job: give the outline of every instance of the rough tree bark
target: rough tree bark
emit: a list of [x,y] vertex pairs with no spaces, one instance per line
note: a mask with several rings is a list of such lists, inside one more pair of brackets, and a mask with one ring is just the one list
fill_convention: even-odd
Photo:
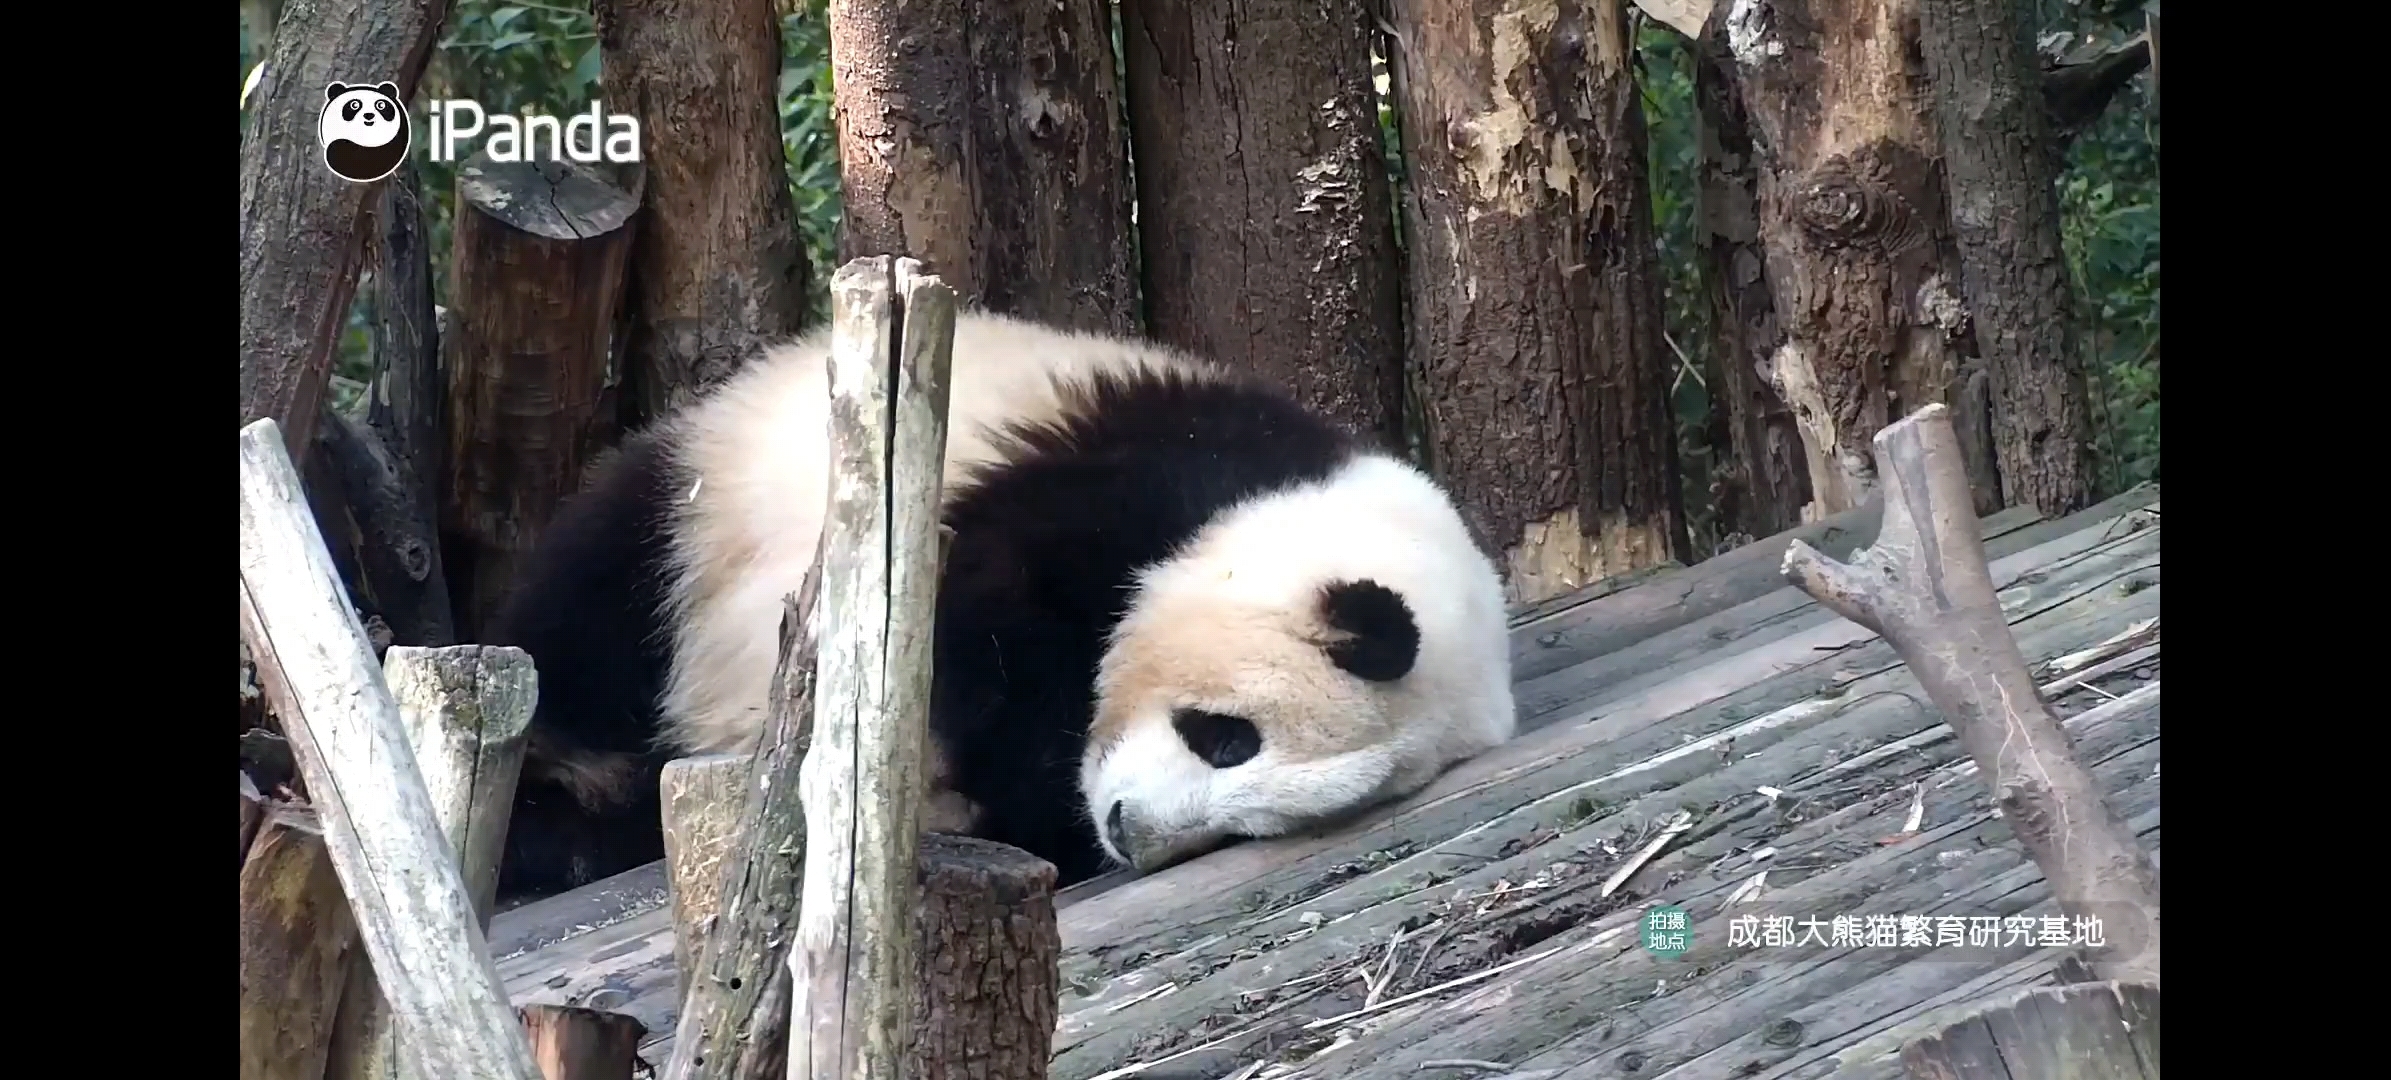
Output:
[[438,646],[455,643],[450,601],[440,569],[437,531],[418,495],[419,490],[366,423],[328,410],[315,435],[316,451],[307,469],[311,507],[334,552],[336,565],[363,620],[378,621],[390,639],[377,644],[378,649],[393,644]]
[[1368,52],[1375,27],[1365,0],[1151,0],[1121,8],[1131,127],[1137,156],[1138,227],[1150,334],[1159,340],[1268,377],[1353,432],[1399,447],[1402,401],[1400,274]]
[[[434,485],[443,475],[445,384],[440,362],[439,321],[433,293],[430,245],[426,229],[420,173],[412,159],[389,179],[376,210],[371,345],[376,368],[366,408],[366,420],[418,499],[428,520],[437,520],[439,501]],[[437,552],[433,552],[434,576],[439,575]],[[406,644],[442,645],[449,642],[402,642]]]
[[1770,536],[1803,523],[1802,510],[1812,498],[1800,435],[1791,410],[1763,374],[1782,341],[1760,239],[1756,152],[1724,29],[1714,17],[1699,39],[1686,43],[1693,61],[1700,148],[1700,220],[1707,246],[1713,337],[1709,355],[1712,446],[1721,455],[1713,471],[1713,499],[1723,532],[1750,537]]
[[1789,545],[1782,564],[1786,577],[1820,604],[1882,636],[1909,667],[1971,757],[2019,843],[2041,870],[2063,912],[2078,919],[2099,919],[2108,945],[2094,965],[2101,978],[2158,985],[2160,974],[2160,874],[2075,753],[2069,735],[2040,699],[2037,685],[2004,619],[1988,570],[1958,442],[1944,406],[1931,405],[1886,428],[1872,440],[1876,465],[1885,472],[1884,516],[1875,542],[1843,562],[1832,561],[1799,539]]
[[622,422],[636,427],[731,375],[760,349],[795,335],[805,324],[810,271],[796,226],[778,112],[781,41],[775,0],[594,0],[591,5],[605,61],[604,92],[609,109],[637,116],[641,125],[645,204],[637,222],[622,369]]
[[[443,0],[368,5],[360,0],[287,0],[243,131],[240,173],[240,422],[272,417],[284,433],[294,460],[305,463],[323,407],[335,346],[353,297],[366,212],[378,187],[344,180],[325,166],[316,130],[328,84],[334,80],[395,81],[403,98],[411,97],[449,4]],[[421,119],[410,116],[410,138],[424,138]]]
[[1806,519],[1855,507],[1876,483],[1869,440],[1895,416],[1928,403],[1954,401],[1979,513],[1997,506],[1999,488],[1989,443],[1989,418],[1975,403],[1973,380],[1981,380],[1943,202],[1936,137],[1923,68],[1913,52],[1916,0],[1734,0],[1720,15],[1757,150],[1761,239],[1782,340],[1768,360],[1768,380],[1792,409],[1808,463],[1813,502]]
[[445,341],[447,449],[440,528],[458,632],[467,640],[478,640],[514,574],[559,502],[579,489],[583,469],[617,429],[606,396],[610,340],[621,298],[637,197],[592,168],[569,162],[493,163],[484,151],[458,169],[450,280],[455,300]]
[[1666,400],[1671,361],[1661,337],[1661,289],[1651,237],[1643,129],[1623,0],[1397,0],[1391,5],[1398,46],[1394,71],[1403,114],[1411,330],[1407,349],[1425,384],[1428,444],[1438,473],[1453,487],[1482,545],[1502,555],[1514,601],[1532,602],[1604,577],[1687,556],[1672,423]]
[[1127,159],[1106,4],[1100,0],[988,3],[969,0],[831,0],[829,13],[843,192],[842,260],[878,255],[911,256],[948,284],[966,304],[1078,329],[1134,334],[1140,326]]
[[312,812],[302,806],[270,805],[239,870],[239,1037],[240,1077],[264,1080],[319,1080],[323,1077],[344,981],[357,944],[357,930]]
[[1994,446],[2003,502],[2058,516],[2088,504],[2092,489],[2088,394],[2075,335],[2072,291],[2061,243],[2057,177],[2059,166],[2026,12],[2010,0],[1932,0],[1919,6],[1919,40],[1931,79],[1964,294],[1990,382]]

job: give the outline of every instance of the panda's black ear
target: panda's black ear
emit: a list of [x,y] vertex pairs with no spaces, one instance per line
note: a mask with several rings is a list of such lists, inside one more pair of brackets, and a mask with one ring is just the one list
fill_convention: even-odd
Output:
[[1335,582],[1323,589],[1320,601],[1321,618],[1339,637],[1323,647],[1336,666],[1365,680],[1384,682],[1402,678],[1413,668],[1419,650],[1420,632],[1410,609],[1399,594],[1376,581],[1365,580]]
[[393,82],[386,81],[374,87],[378,92],[394,101],[399,100],[400,94],[398,86]]
[[336,80],[327,84],[326,99],[328,103],[336,99],[352,88]]

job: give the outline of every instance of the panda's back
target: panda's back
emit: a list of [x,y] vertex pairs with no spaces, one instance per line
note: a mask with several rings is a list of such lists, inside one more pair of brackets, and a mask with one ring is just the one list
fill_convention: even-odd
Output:
[[[682,749],[745,751],[761,727],[761,687],[768,685],[777,635],[754,628],[776,626],[783,598],[797,588],[812,561],[828,502],[828,332],[820,331],[769,352],[661,431],[676,497],[666,509],[672,539],[667,608],[679,646],[664,698],[666,719]],[[980,311],[957,315],[949,395],[949,427],[944,482],[951,495],[965,478],[1002,462],[1016,450],[1008,433],[1049,424],[1071,408],[1080,389],[1101,378],[1170,372],[1202,380],[1223,377],[1219,368],[1148,343],[1066,331]]]

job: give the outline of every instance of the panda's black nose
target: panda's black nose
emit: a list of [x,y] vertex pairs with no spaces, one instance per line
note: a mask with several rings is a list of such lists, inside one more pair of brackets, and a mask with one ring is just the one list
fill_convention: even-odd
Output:
[[1117,800],[1111,806],[1106,816],[1104,827],[1106,836],[1114,849],[1126,855],[1128,850],[1122,827],[1123,817],[1123,804]]

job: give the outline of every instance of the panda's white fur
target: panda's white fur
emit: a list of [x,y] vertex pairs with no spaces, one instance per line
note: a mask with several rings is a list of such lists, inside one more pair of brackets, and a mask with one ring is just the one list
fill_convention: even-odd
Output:
[[[1412,466],[1387,456],[1364,454],[1324,481],[1257,498],[1219,517],[1174,558],[1139,574],[1137,594],[1102,663],[1082,787],[1090,808],[1121,809],[1119,825],[1098,832],[1109,856],[1141,868],[1162,865],[1231,836],[1270,836],[1292,832],[1427,784],[1443,767],[1508,740],[1515,729],[1505,611],[1499,580],[1443,492]],[[1376,581],[1402,595],[1418,625],[1418,661],[1402,679],[1385,685],[1357,679],[1324,660],[1308,603],[1322,582],[1355,578]],[[1169,712],[1181,706],[1268,720],[1267,737],[1251,762],[1214,770],[1189,751],[1174,729]]]
[[[940,593],[928,827],[1010,842],[1056,863],[1068,884],[1109,861],[1152,870],[1236,836],[1272,836],[1305,829],[1419,788],[1448,765],[1509,739],[1514,719],[1502,586],[1448,497],[1417,468],[1333,429],[1277,392],[1167,348],[966,311],[956,319],[944,505],[956,534]],[[516,886],[572,884],[655,855],[645,831],[655,768],[679,753],[751,752],[763,728],[783,606],[811,564],[827,502],[827,333],[767,353],[697,404],[653,428],[552,525],[505,618],[541,667],[543,694],[507,857]],[[618,699],[641,687],[640,665],[657,665],[653,704]],[[622,771],[588,784],[598,760]],[[652,599],[631,596],[653,577]]]
[[[677,630],[662,708],[673,742],[687,753],[751,753],[762,730],[784,597],[796,591],[812,561],[827,503],[828,334],[827,330],[771,351],[670,423],[674,470],[689,495],[676,510],[670,602]],[[984,312],[958,315],[950,381],[945,484],[956,487],[972,470],[1001,462],[1004,424],[1045,424],[1065,409],[1068,385],[1102,373],[1172,370],[1213,376],[1218,368],[1150,344],[1062,330]]]

